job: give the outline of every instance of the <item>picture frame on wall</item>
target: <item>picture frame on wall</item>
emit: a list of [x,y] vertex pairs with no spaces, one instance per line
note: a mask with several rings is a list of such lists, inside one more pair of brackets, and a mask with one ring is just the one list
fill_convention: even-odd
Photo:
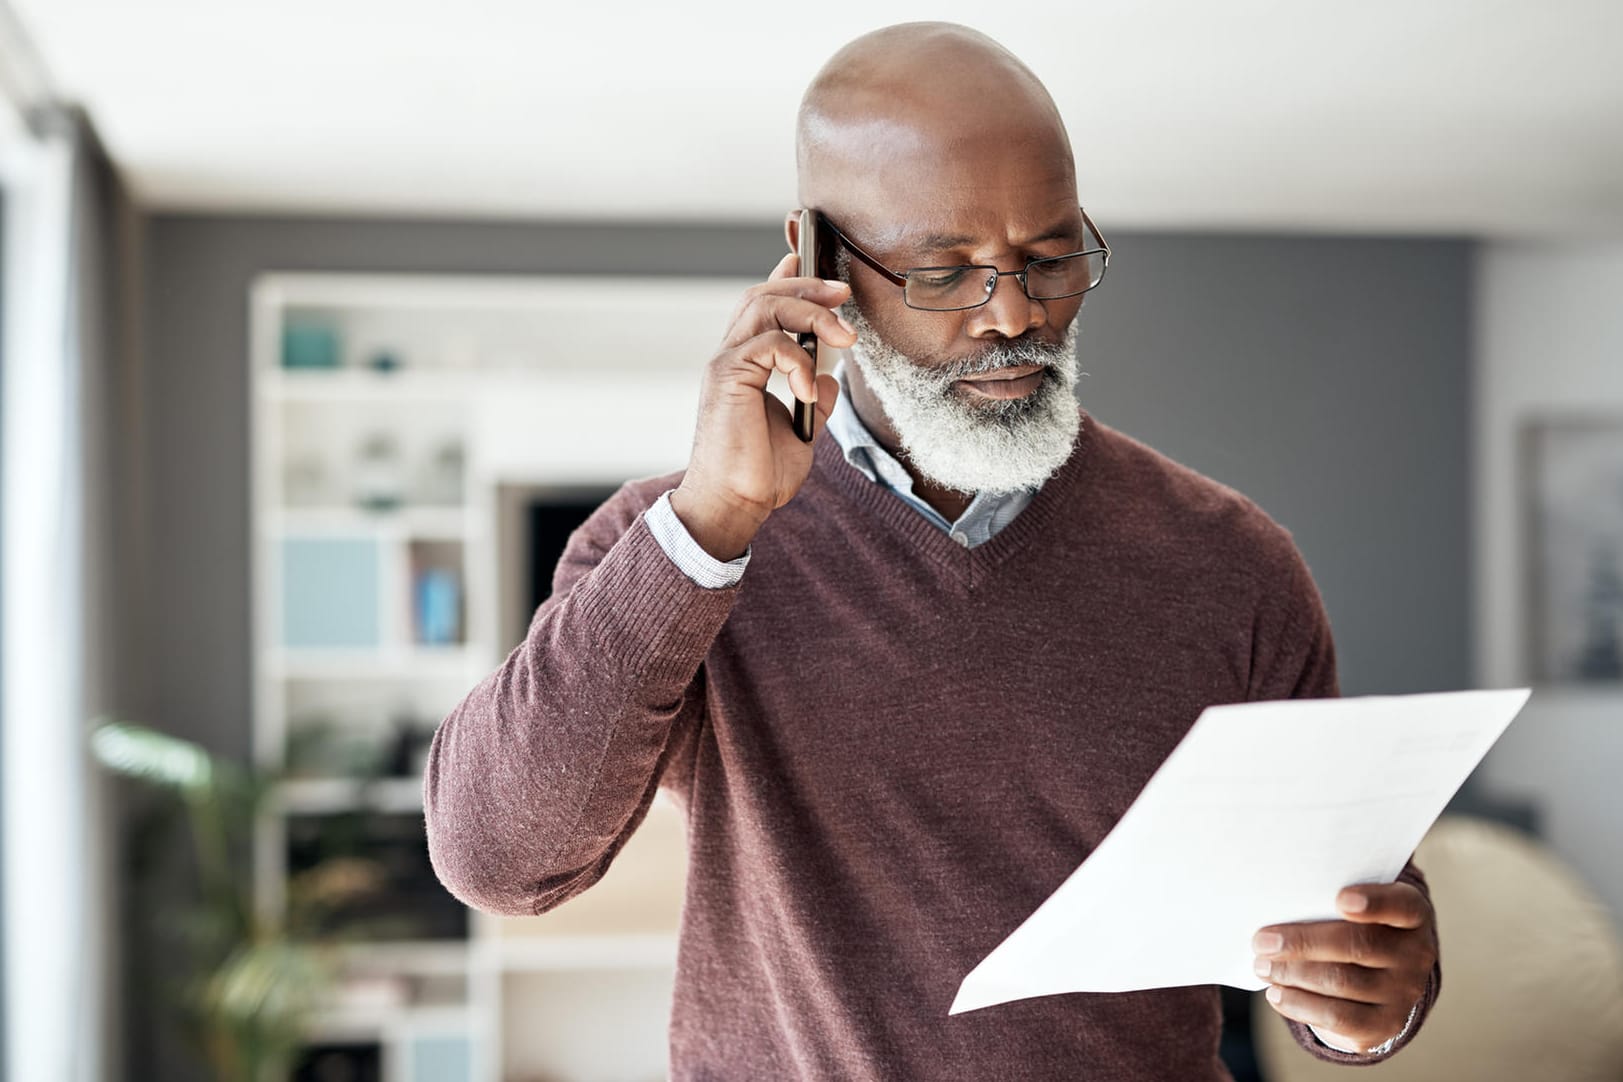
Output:
[[1530,679],[1539,684],[1578,686],[1623,686],[1623,415],[1546,417],[1527,420],[1521,430],[1527,597],[1527,641]]

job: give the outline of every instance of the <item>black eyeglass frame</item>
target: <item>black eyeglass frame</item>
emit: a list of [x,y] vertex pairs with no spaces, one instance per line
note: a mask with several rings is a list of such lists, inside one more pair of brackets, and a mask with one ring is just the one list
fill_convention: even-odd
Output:
[[[1097,240],[1100,246],[1054,256],[1028,260],[1023,268],[1017,271],[1001,271],[994,266],[965,264],[946,266],[913,267],[904,272],[893,271],[853,242],[821,212],[817,211],[818,221],[832,232],[838,242],[866,265],[892,283],[902,288],[904,304],[916,310],[941,312],[964,311],[983,306],[990,300],[995,290],[997,278],[1015,276],[1028,299],[1043,301],[1063,299],[1084,294],[1101,284],[1108,270],[1111,248],[1084,209],[1079,206],[1085,226]],[[943,308],[926,308],[907,302],[907,279],[912,274],[952,270],[980,270],[988,272],[985,296],[975,304]],[[1050,297],[1031,297],[1026,276],[1032,266],[1102,252],[1104,259],[1099,279],[1083,289]]]

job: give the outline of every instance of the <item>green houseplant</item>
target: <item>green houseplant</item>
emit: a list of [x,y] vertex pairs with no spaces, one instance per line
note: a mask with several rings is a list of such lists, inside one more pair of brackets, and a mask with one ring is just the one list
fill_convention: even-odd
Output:
[[332,991],[339,974],[340,948],[347,933],[332,929],[331,913],[382,888],[382,871],[366,860],[331,858],[289,879],[285,910],[273,915],[256,912],[247,867],[254,823],[278,778],[214,756],[198,745],[145,727],[103,717],[94,723],[89,741],[95,758],[111,771],[150,786],[164,794],[154,813],[182,813],[196,873],[192,896],[164,929],[184,954],[185,975],[174,1006],[185,1031],[220,1082],[287,1082],[311,1017]]

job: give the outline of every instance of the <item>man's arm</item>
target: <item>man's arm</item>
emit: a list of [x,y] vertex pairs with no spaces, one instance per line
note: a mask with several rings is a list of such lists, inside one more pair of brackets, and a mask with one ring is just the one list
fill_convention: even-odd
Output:
[[668,757],[702,709],[701,662],[728,617],[739,586],[709,589],[692,580],[667,554],[645,520],[650,486],[626,485],[571,536],[554,578],[554,592],[533,616],[525,640],[442,721],[433,739],[423,782],[430,859],[443,884],[457,897],[481,910],[514,915],[540,913],[595,884],[647,812]]
[[[554,595],[538,608],[523,643],[440,724],[432,743],[423,787],[430,855],[437,874],[454,895],[479,908],[500,913],[536,913],[553,907],[595,883],[645,815],[669,757],[698,726],[700,666],[731,610],[750,542],[768,516],[797,493],[812,468],[813,447],[795,432],[788,409],[766,390],[773,371],[786,375],[792,391],[825,425],[839,388],[795,339],[806,332],[839,347],[855,342],[855,332],[832,310],[850,294],[847,284],[796,275],[797,257],[790,251],[764,282],[745,291],[718,350],[705,367],[692,452],[678,486],[650,522],[645,512],[663,485],[625,485],[572,536],[554,579]],[[685,559],[695,543],[710,564]],[[715,589],[694,580],[711,572]]]
[[[1348,1064],[1368,1064],[1389,1058],[1412,1040],[1434,1004],[1441,987],[1440,955],[1434,915],[1425,878],[1411,859],[1391,886],[1369,888],[1369,903],[1361,913],[1342,908],[1346,920],[1259,929],[1259,966],[1270,965],[1270,1005],[1284,1017],[1296,1041],[1317,1058]],[[1290,543],[1282,554],[1287,563],[1286,587],[1263,598],[1254,628],[1251,700],[1340,697],[1333,637],[1322,599],[1300,552]],[[1281,934],[1279,952],[1261,951],[1265,934]],[[1350,901],[1357,888],[1343,890],[1338,901]],[[1364,1034],[1361,1041],[1347,1034]]]

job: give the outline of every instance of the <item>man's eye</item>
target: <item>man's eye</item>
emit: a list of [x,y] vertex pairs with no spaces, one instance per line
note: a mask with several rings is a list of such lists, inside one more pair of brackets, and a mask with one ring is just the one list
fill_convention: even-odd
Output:
[[957,268],[940,271],[932,271],[927,273],[915,272],[912,276],[919,285],[929,288],[943,288],[958,283],[968,272],[970,268]]

